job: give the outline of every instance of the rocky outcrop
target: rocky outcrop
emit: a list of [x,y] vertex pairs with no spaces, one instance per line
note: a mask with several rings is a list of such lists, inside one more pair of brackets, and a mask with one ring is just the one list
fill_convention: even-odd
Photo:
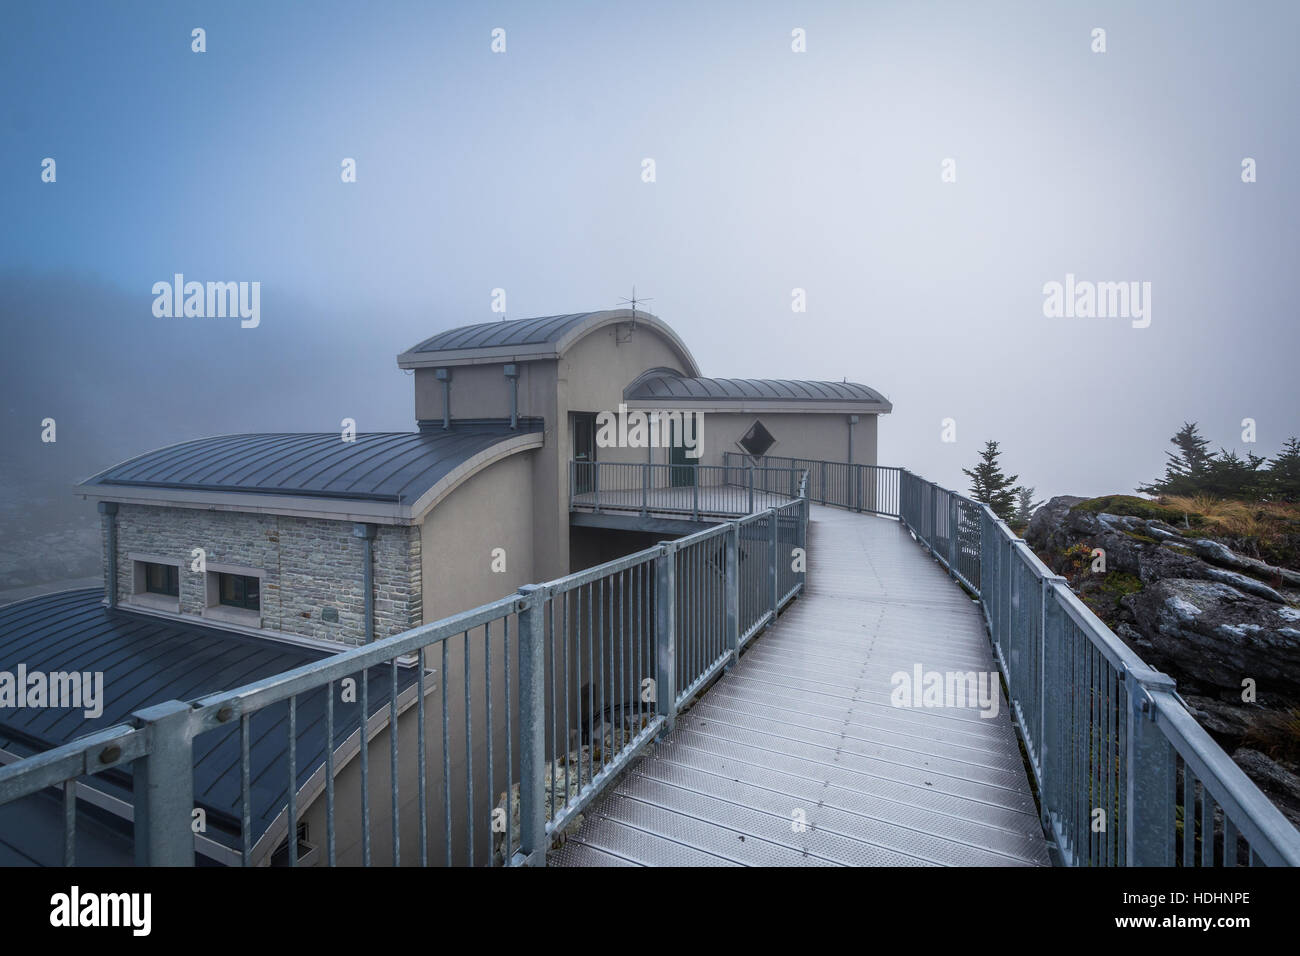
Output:
[[[1200,722],[1262,788],[1276,795],[1300,780],[1300,572],[1241,554],[1151,502],[1133,498],[1087,499],[1064,496],[1052,499],[1034,514],[1024,538],[1051,569],[1065,576],[1082,599],[1148,664],[1171,675]],[[1300,790],[1298,786],[1286,800],[1274,797],[1293,822],[1300,823]]]

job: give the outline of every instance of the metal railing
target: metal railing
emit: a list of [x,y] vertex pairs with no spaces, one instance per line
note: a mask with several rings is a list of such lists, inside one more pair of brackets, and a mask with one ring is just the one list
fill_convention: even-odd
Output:
[[748,514],[798,498],[805,471],[794,467],[758,467],[733,465],[668,464],[570,461],[570,510],[618,513],[688,515],[697,520],[725,518]]
[[[188,702],[170,701],[137,713],[130,722],[0,768],[0,805],[61,789],[64,798],[65,864],[75,863],[78,787],[94,786],[96,773],[131,767],[134,854],[140,865],[193,865],[196,846],[194,768],[205,759],[227,767],[209,812],[235,821],[228,853],[246,866],[276,858],[294,866],[307,851],[329,864],[543,865],[550,840],[570,825],[651,740],[672,730],[678,709],[738,658],[741,648],[803,588],[805,576],[794,549],[805,547],[808,504],[799,481],[792,501],[541,585],[528,585],[512,596],[241,687]],[[324,847],[300,846],[300,825],[310,818],[324,824]]]
[[901,485],[901,521],[958,581],[978,596],[1037,787],[1043,824],[1067,865],[1193,866],[1300,865],[1300,833],[1203,729],[1178,697],[1173,680],[1149,667],[1076,597],[1064,578],[1053,574],[989,507],[903,471]]
[[903,469],[899,467],[844,463],[812,459],[771,456],[755,458],[736,452],[723,452],[724,467],[740,470],[751,468],[780,472],[788,469],[807,476],[807,495],[813,503],[846,508],[852,511],[898,517],[900,512],[900,480]]

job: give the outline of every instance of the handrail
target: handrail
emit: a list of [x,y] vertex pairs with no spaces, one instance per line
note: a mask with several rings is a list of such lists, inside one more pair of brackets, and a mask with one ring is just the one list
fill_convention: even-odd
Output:
[[979,596],[991,640],[1038,790],[1044,826],[1055,842],[1060,861],[1069,865],[1300,865],[1300,834],[1189,713],[1168,677],[1151,669],[1077,597],[987,505],[952,492],[903,470],[901,522],[961,584]]

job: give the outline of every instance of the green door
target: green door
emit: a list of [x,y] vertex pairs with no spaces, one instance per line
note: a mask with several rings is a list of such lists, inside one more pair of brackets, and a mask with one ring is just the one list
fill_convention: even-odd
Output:
[[697,461],[686,456],[686,449],[683,445],[679,431],[680,427],[676,420],[670,420],[670,432],[669,463],[671,467],[670,485],[674,487],[695,485],[697,477],[696,467]]

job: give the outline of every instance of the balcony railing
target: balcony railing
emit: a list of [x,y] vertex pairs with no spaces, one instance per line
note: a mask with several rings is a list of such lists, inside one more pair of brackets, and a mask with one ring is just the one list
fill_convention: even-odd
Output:
[[689,517],[694,520],[730,518],[749,514],[798,499],[805,470],[790,466],[757,467],[738,465],[667,464],[571,461],[570,466],[570,511],[581,511]]

